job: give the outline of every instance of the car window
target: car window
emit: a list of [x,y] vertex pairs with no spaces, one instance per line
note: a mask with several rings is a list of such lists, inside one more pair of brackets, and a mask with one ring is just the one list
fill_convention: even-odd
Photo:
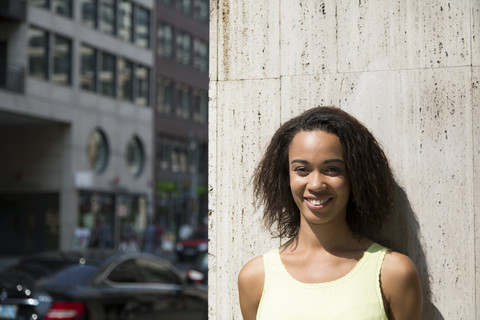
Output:
[[113,282],[120,283],[131,283],[142,282],[137,271],[137,267],[133,260],[128,260],[121,263],[114,268],[110,273],[107,278],[109,280]]
[[141,279],[142,277],[142,282],[149,283],[177,284],[181,283],[179,276],[166,264],[157,261],[146,259],[136,259],[137,269],[140,273]]

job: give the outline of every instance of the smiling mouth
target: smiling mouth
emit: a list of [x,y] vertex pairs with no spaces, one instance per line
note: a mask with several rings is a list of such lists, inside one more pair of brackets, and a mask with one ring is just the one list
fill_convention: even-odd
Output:
[[321,199],[310,199],[306,198],[305,200],[311,205],[317,207],[323,206],[327,204],[332,198],[333,197],[327,197],[329,198]]

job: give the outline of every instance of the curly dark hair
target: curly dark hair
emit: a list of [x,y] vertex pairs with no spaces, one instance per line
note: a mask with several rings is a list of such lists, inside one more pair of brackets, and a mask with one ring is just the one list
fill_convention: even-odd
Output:
[[[274,134],[263,157],[254,171],[253,180],[253,189],[257,207],[264,205],[263,219],[266,225],[276,237],[292,238],[296,236],[300,223],[299,209],[295,203],[289,185],[289,174],[288,153],[290,144],[297,133],[303,131],[323,131],[338,136],[343,147],[346,170],[351,186],[351,192],[347,206],[347,213],[346,220],[351,229],[356,235],[371,237],[379,231],[392,212],[395,198],[395,181],[386,157],[381,147],[369,130],[352,116],[338,108],[332,107],[317,107],[309,110],[283,124]],[[275,223],[277,230],[271,230]]]

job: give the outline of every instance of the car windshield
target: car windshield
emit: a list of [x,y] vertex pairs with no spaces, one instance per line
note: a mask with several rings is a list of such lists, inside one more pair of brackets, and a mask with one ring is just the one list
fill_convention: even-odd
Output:
[[188,238],[193,239],[204,239],[208,238],[208,231],[206,230],[197,230]]

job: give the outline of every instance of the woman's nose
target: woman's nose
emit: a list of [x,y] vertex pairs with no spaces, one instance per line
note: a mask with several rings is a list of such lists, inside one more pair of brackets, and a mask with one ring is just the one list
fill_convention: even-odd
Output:
[[327,186],[325,181],[324,179],[325,177],[319,172],[312,172],[311,176],[310,174],[310,179],[308,185],[309,189],[314,190],[325,190]]

